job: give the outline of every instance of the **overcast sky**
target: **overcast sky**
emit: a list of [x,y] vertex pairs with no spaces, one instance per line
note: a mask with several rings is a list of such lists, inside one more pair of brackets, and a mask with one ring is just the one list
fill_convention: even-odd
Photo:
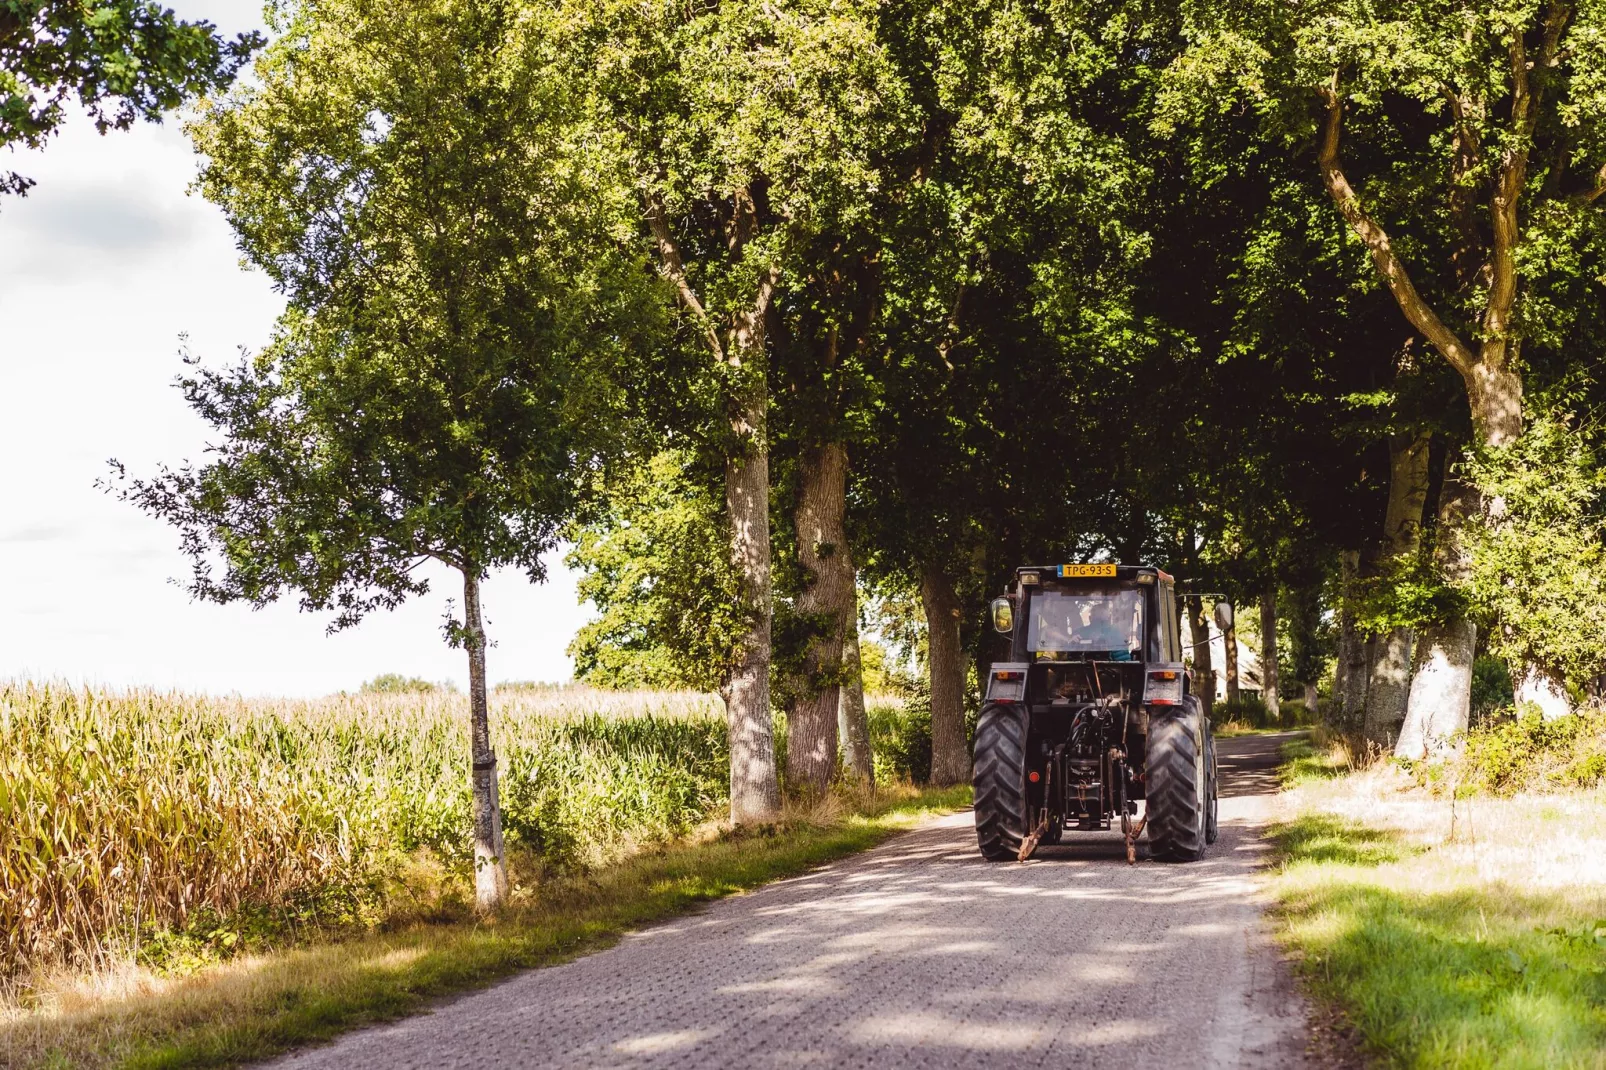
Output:
[[[188,573],[174,531],[95,489],[113,456],[138,475],[200,454],[210,430],[187,410],[174,386],[182,335],[192,352],[216,364],[263,344],[282,303],[262,274],[242,268],[230,232],[217,208],[186,192],[197,167],[177,118],[101,137],[84,121],[73,122],[38,153],[0,153],[0,167],[38,180],[27,198],[0,197],[0,676],[266,695],[313,695],[351,688],[386,671],[464,682],[463,654],[445,647],[440,626],[448,598],[461,593],[452,575],[437,568],[429,595],[332,637],[325,634],[327,619],[284,603],[263,610],[196,603],[171,581]],[[483,596],[495,647],[488,653],[491,679],[563,680],[572,670],[563,648],[586,615],[577,602],[573,578],[553,556],[546,585],[534,588],[520,574],[493,575]],[[183,18],[208,18],[229,34],[261,27],[259,4],[235,0],[169,0]]]

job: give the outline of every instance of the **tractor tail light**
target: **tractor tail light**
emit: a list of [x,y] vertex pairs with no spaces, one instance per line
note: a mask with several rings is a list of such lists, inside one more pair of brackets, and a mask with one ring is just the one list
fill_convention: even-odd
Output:
[[1147,704],[1159,706],[1170,706],[1181,705],[1183,698],[1183,675],[1178,671],[1155,671],[1149,673],[1144,699]]
[[1027,665],[1020,663],[996,664],[988,682],[986,702],[1006,705],[1020,703],[1025,697],[1027,678]]

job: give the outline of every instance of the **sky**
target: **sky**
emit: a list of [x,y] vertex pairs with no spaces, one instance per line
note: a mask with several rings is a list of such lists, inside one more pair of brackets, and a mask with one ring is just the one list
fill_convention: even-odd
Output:
[[[214,365],[263,346],[283,303],[262,273],[243,267],[221,211],[187,191],[198,165],[177,117],[102,136],[78,117],[38,152],[0,152],[0,169],[20,171],[38,182],[26,198],[0,197],[0,680],[26,678],[118,687],[143,686],[220,694],[310,696],[352,689],[384,671],[465,683],[465,655],[446,646],[441,627],[449,597],[461,604],[460,581],[442,567],[429,572],[431,591],[392,612],[379,611],[353,629],[327,636],[328,616],[300,612],[293,599],[260,610],[195,602],[179,584],[189,572],[175,530],[96,489],[114,457],[135,476],[200,456],[213,430],[188,410],[174,384],[181,346]],[[490,680],[568,680],[572,667],[564,648],[589,613],[578,603],[574,577],[552,553],[545,585],[535,586],[517,572],[496,573],[484,586]],[[261,27],[259,4],[237,0],[168,0],[183,19],[207,18],[228,35]]]

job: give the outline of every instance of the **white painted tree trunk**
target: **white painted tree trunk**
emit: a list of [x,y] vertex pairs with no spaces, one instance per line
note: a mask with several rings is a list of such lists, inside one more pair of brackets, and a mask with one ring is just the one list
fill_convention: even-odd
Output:
[[1418,635],[1415,657],[1415,673],[1411,683],[1406,716],[1395,750],[1396,756],[1418,760],[1442,754],[1450,739],[1468,728],[1470,689],[1476,642],[1476,625],[1463,618],[1447,625],[1423,628]]
[[[1420,550],[1423,513],[1428,493],[1431,434],[1421,432],[1395,434],[1390,441],[1390,474],[1388,499],[1383,532],[1372,567],[1390,568],[1415,557]],[[1414,632],[1408,628],[1399,628],[1369,638],[1367,676],[1362,729],[1366,740],[1381,747],[1391,747],[1399,737],[1407,711]]]
[[1519,705],[1530,704],[1537,706],[1544,720],[1554,720],[1572,713],[1572,702],[1564,687],[1549,673],[1535,665],[1529,664],[1524,667],[1515,689],[1515,700]]
[[499,798],[497,760],[489,735],[485,653],[486,642],[480,600],[479,575],[471,565],[462,569],[464,581],[464,632],[469,664],[469,692],[471,707],[471,800],[474,841],[476,911],[482,914],[491,914],[500,909],[506,901],[508,886]]
[[735,451],[726,461],[726,503],[731,532],[732,561],[740,581],[748,628],[739,641],[737,666],[725,690],[731,767],[730,788],[732,821],[738,825],[765,824],[780,816],[780,798],[774,748],[769,676],[772,657],[772,605],[769,459],[767,437],[767,359],[764,348],[764,319],[769,290],[753,307],[739,315],[726,361],[737,378],[731,423],[736,439]]
[[[736,312],[729,320],[711,318],[691,283],[661,200],[650,198],[645,202],[646,219],[658,249],[661,273],[674,284],[681,303],[699,321],[710,355],[732,382],[727,411],[734,440],[725,464],[725,490],[732,565],[738,577],[747,629],[738,639],[735,669],[721,691],[727,709],[732,820],[736,825],[769,823],[780,816],[779,786],[774,751],[769,679],[772,650],[771,541],[769,509],[766,318],[780,272],[773,267],[763,275],[751,305]],[[756,207],[749,190],[741,188],[734,192],[730,254],[740,260],[745,244],[759,232]],[[729,323],[728,338],[720,324]]]

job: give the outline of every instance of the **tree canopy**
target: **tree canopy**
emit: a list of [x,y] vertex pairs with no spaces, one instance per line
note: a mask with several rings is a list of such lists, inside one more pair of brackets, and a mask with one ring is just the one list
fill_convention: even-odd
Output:
[[[727,699],[735,819],[767,822],[779,807],[771,715],[785,714],[791,786],[821,788],[836,770],[837,708],[853,708],[859,588],[923,615],[937,780],[965,779],[967,678],[994,654],[982,609],[1018,564],[1096,558],[1161,565],[1189,588],[1260,606],[1260,638],[1283,686],[1379,744],[1464,726],[1475,656],[1511,658],[1525,694],[1575,701],[1597,684],[1606,638],[1562,639],[1562,619],[1593,619],[1596,594],[1556,561],[1599,555],[1597,451],[1606,257],[1601,11],[1569,0],[1304,6],[1110,0],[776,0],[767,4],[536,0],[386,6],[307,0],[292,7],[252,86],[211,107],[195,129],[204,192],[227,209],[245,251],[291,299],[273,345],[232,372],[196,372],[186,389],[230,436],[213,466],[171,472],[140,490],[184,503],[203,593],[261,599],[292,587],[347,620],[416,591],[406,555],[527,566],[564,530],[600,617],[574,640],[577,670],[598,683],[712,687]],[[1208,609],[1196,593],[1185,606],[1197,634]],[[201,548],[228,562],[215,578]]]
[[[156,119],[193,96],[226,87],[264,38],[258,33],[243,34],[230,41],[220,38],[211,22],[185,22],[153,0],[0,0],[0,147],[40,148],[65,119],[67,101],[74,100],[85,109],[101,133],[130,127],[137,119]],[[24,194],[33,181],[15,172],[0,172],[0,193]]]

